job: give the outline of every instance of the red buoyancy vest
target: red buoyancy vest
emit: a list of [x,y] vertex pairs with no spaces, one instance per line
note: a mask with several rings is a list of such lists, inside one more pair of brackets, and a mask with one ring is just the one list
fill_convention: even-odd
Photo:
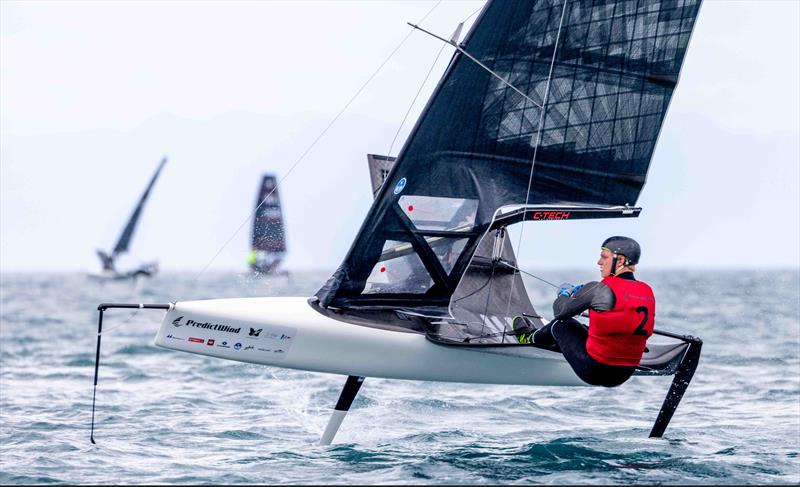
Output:
[[612,310],[599,312],[590,309],[590,323],[586,348],[588,354],[600,363],[618,366],[638,366],[644,351],[647,338],[653,334],[655,313],[655,298],[651,287],[643,282],[608,276],[601,281],[614,292],[616,302]]

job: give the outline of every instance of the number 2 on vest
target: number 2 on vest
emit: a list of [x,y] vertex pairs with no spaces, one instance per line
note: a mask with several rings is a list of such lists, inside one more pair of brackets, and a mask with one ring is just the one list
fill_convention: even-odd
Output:
[[643,336],[647,336],[647,330],[645,329],[649,316],[649,309],[645,306],[639,306],[634,310],[638,313],[643,313],[643,319],[634,331],[632,335]]

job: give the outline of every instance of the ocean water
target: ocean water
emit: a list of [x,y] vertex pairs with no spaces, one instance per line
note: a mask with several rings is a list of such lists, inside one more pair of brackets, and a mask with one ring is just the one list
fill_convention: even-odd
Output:
[[[705,344],[696,374],[663,439],[647,438],[672,377],[635,377],[619,388],[501,386],[367,379],[332,446],[317,445],[345,377],[245,364],[155,348],[152,343],[163,312],[111,310],[105,314],[94,445],[89,442],[98,303],[103,302],[162,302],[222,297],[314,294],[328,273],[297,273],[287,277],[256,278],[236,273],[166,274],[137,282],[94,283],[81,274],[0,274],[0,484],[199,483],[378,484],[613,483],[728,484],[799,483],[800,477],[800,271],[657,271],[639,274],[653,285],[658,299],[657,328],[701,337]],[[553,290],[531,280],[529,287],[539,311],[547,316]],[[554,282],[591,280],[592,274],[552,270],[539,275]]]

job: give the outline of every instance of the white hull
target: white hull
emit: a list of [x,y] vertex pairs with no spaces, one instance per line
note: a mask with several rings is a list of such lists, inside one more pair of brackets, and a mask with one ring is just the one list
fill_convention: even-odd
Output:
[[529,347],[475,348],[445,346],[432,343],[422,334],[391,331],[346,323],[325,316],[311,308],[306,298],[242,298],[179,302],[166,314],[155,339],[155,346],[238,361],[302,370],[356,376],[414,380],[499,384],[579,386],[586,385],[574,373],[561,354]]

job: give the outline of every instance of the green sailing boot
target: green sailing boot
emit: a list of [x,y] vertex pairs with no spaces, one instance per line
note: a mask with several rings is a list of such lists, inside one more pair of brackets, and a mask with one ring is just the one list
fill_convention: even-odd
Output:
[[524,316],[515,316],[512,321],[512,326],[513,332],[512,334],[516,336],[517,340],[520,344],[528,344],[532,343],[532,337],[537,328]]

